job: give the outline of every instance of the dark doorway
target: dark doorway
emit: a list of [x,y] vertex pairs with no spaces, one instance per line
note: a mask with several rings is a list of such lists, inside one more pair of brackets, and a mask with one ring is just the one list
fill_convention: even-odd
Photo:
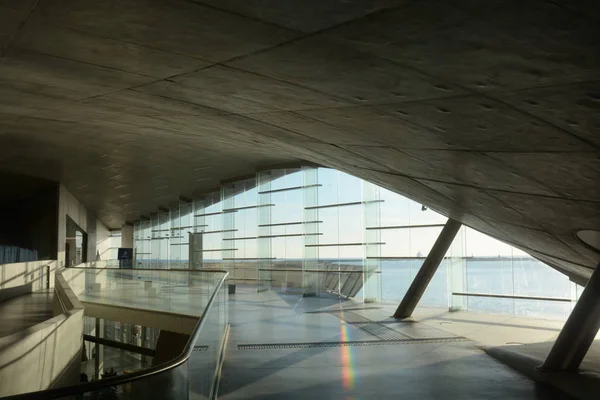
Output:
[[66,235],[65,254],[66,266],[71,267],[87,262],[87,240],[88,240],[86,232],[77,225],[72,219],[67,216],[66,219]]

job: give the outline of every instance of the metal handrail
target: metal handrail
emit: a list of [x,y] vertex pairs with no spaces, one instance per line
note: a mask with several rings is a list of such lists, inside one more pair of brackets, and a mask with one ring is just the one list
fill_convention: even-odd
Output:
[[[182,353],[176,358],[154,367],[132,373],[80,384],[46,390],[19,394],[2,398],[2,400],[33,400],[59,398],[81,393],[96,391],[113,386],[117,386],[134,381],[149,378],[173,369],[181,365],[187,361],[191,355],[202,328],[205,322],[205,318],[208,313],[204,312],[200,318],[185,347]],[[192,271],[199,272],[220,272],[225,274],[218,283],[204,310],[209,310],[214,302],[224,282],[228,275],[228,271],[218,270],[212,270],[208,271],[184,269],[139,269],[142,271],[183,271],[188,272]],[[124,270],[119,268],[92,268],[70,267],[74,269],[91,270]]]
[[[298,272],[321,273],[361,273],[361,274],[365,272],[361,270],[346,270],[330,269],[332,270],[324,269],[313,269],[309,270],[295,269],[273,268],[275,269],[264,268],[260,268],[257,270],[262,271],[285,272]],[[381,271],[373,271],[373,273],[381,273]]]
[[574,301],[569,298],[551,297],[534,296],[514,295],[493,294],[487,293],[481,293],[459,292],[453,292],[452,295],[472,297],[500,298],[513,299],[528,300],[549,301],[562,302],[566,302],[570,303]]

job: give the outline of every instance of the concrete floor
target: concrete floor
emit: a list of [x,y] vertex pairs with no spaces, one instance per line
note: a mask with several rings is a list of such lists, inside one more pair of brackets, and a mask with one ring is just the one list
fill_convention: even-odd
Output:
[[0,303],[0,337],[5,337],[21,331],[49,319],[53,317],[52,312],[53,291],[40,291],[25,295],[19,296]]
[[[466,311],[450,312],[446,309],[421,307],[416,309],[412,317],[406,320],[392,324],[397,329],[407,330],[409,326],[415,326],[419,329],[426,327],[435,328],[454,335],[463,336],[483,346],[491,346],[514,345],[544,341],[554,340],[564,325],[564,321],[515,317],[509,315],[489,314]],[[393,313],[397,305],[383,304],[381,310],[369,310],[370,314],[362,313],[376,319],[377,315],[387,317]]]
[[[294,295],[280,295],[270,292],[258,294],[251,289],[238,288],[238,292],[230,297],[230,313],[231,331],[226,354],[219,394],[222,399],[282,398],[289,399],[321,398],[326,399],[402,398],[411,399],[569,399],[572,398],[547,386],[539,384],[488,356],[476,342],[439,328],[435,324],[412,321],[398,324],[391,320],[385,305],[366,305],[330,298],[304,298]],[[259,348],[237,347],[263,343]]]
[[[436,327],[448,332],[466,337],[478,343],[485,352],[494,358],[536,380],[547,383],[579,399],[597,400],[600,392],[600,332],[590,348],[577,372],[543,372],[536,368],[543,364],[558,335],[564,324],[560,321],[521,318],[508,316],[461,312],[449,313],[445,310],[420,308],[409,322],[419,322],[411,325]],[[391,310],[389,306],[384,309],[383,314]],[[373,313],[378,311],[368,310]]]

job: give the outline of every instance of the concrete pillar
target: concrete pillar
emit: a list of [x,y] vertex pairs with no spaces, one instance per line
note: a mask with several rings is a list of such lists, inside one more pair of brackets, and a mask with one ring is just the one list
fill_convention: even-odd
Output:
[[131,225],[123,225],[121,229],[121,247],[124,248],[133,248],[134,246],[134,227]]
[[98,260],[98,250],[97,245],[98,241],[97,230],[97,225],[98,221],[96,215],[93,213],[88,211],[86,214],[86,230],[85,230],[87,237],[86,262],[90,262]]
[[462,224],[460,222],[450,219],[448,220],[412,283],[395,313],[394,318],[404,319],[411,316],[437,269],[444,256],[447,252],[451,245]]
[[188,269],[203,269],[203,259],[204,255],[203,250],[203,234],[200,232],[192,233],[194,232],[188,232],[188,239],[189,247],[188,245],[189,253],[188,257],[189,263]]
[[540,370],[567,371],[577,371],[588,350],[600,328],[600,265],[598,265],[587,284],[580,298],[566,322],[557,339]]

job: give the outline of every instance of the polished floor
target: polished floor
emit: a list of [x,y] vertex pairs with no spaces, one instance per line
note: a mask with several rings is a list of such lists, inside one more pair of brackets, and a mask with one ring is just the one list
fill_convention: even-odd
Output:
[[42,322],[52,318],[52,303],[54,295],[52,291],[39,291],[29,294],[20,296],[0,302],[0,337],[5,337],[21,331]]
[[295,295],[280,295],[270,292],[257,294],[253,289],[238,289],[238,293],[229,297],[231,329],[219,392],[220,399],[384,399],[388,398],[423,399],[568,399],[571,398],[547,386],[538,384],[487,355],[476,342],[429,324],[413,321],[400,324],[390,318],[384,305],[364,305],[333,298],[305,298]]

